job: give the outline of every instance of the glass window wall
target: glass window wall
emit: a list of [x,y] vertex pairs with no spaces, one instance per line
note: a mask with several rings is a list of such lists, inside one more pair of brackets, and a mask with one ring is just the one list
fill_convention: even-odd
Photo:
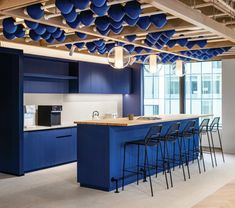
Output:
[[[214,114],[214,116],[221,116],[222,102],[222,65],[220,61],[216,61],[212,62],[205,62],[187,63],[185,66],[186,73],[185,78],[185,112],[189,114]],[[145,115],[168,114],[175,114],[179,113],[179,105],[180,107],[179,98],[179,78],[172,73],[172,65],[162,65],[160,72],[154,75],[144,71],[144,111]]]

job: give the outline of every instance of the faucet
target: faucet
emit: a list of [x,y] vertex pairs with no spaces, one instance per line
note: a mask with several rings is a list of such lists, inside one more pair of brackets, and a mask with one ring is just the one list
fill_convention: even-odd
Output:
[[92,116],[93,121],[95,119],[99,119],[99,113],[96,109],[96,111],[93,111]]

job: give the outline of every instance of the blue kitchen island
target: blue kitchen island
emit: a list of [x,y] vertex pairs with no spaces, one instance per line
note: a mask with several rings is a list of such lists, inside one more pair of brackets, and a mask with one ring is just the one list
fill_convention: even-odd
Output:
[[[115,179],[120,179],[122,175],[123,159],[123,148],[125,142],[144,138],[147,132],[151,126],[161,124],[163,125],[162,134],[166,133],[171,124],[175,122],[181,122],[180,130],[185,127],[188,121],[194,119],[198,127],[199,118],[205,115],[192,115],[180,114],[178,115],[163,115],[157,116],[161,119],[153,120],[140,120],[136,118],[131,121],[125,118],[85,121],[76,121],[77,127],[77,139],[78,157],[77,176],[77,180],[80,184],[81,187],[87,187],[107,191],[115,190]],[[137,147],[127,147],[126,166],[130,169],[134,169],[137,163]],[[149,157],[150,163],[155,161],[157,148],[151,148],[149,151]],[[136,176],[130,176],[124,182],[128,184],[136,181]],[[118,186],[121,187],[121,181],[118,181]],[[144,158],[140,158],[141,164]],[[170,154],[172,154],[172,149],[170,149]],[[139,154],[143,156],[145,154]]]

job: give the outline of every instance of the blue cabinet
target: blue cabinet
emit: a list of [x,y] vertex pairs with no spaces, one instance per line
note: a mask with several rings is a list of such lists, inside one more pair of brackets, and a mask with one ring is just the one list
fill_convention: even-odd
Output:
[[57,129],[38,131],[24,132],[24,171],[26,172],[36,170],[53,166],[74,161],[77,159],[76,134],[77,131],[75,127],[73,128],[69,128]]
[[128,68],[126,68],[122,70],[116,70],[111,67],[108,65],[92,63],[83,62],[79,62],[79,93],[87,93],[120,94],[130,94],[132,89],[132,69]]
[[4,48],[0,48],[0,54],[1,72],[0,81],[1,85],[0,92],[1,97],[0,108],[0,130],[1,134],[0,139],[0,171],[6,173],[17,175],[23,175],[23,167],[22,163],[23,157],[23,131],[22,133],[23,125],[23,60],[23,51],[14,49]]
[[77,93],[78,89],[78,62],[69,62],[66,60],[48,58],[36,56],[24,56],[24,92],[27,93]]
[[27,93],[90,93],[113,94],[130,94],[132,91],[132,68],[126,68],[122,70],[117,70],[106,64],[102,64],[83,62],[74,62],[66,60],[41,57],[29,56],[24,56],[24,92]]

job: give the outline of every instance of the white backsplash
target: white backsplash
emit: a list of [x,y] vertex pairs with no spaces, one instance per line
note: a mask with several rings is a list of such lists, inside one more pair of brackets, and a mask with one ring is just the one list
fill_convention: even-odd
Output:
[[92,94],[33,94],[24,94],[24,105],[63,105],[62,118],[62,123],[70,123],[76,120],[86,120],[92,118],[92,112],[96,110],[99,111],[101,116],[107,113],[117,113],[120,118],[122,115],[122,95],[114,95]]

